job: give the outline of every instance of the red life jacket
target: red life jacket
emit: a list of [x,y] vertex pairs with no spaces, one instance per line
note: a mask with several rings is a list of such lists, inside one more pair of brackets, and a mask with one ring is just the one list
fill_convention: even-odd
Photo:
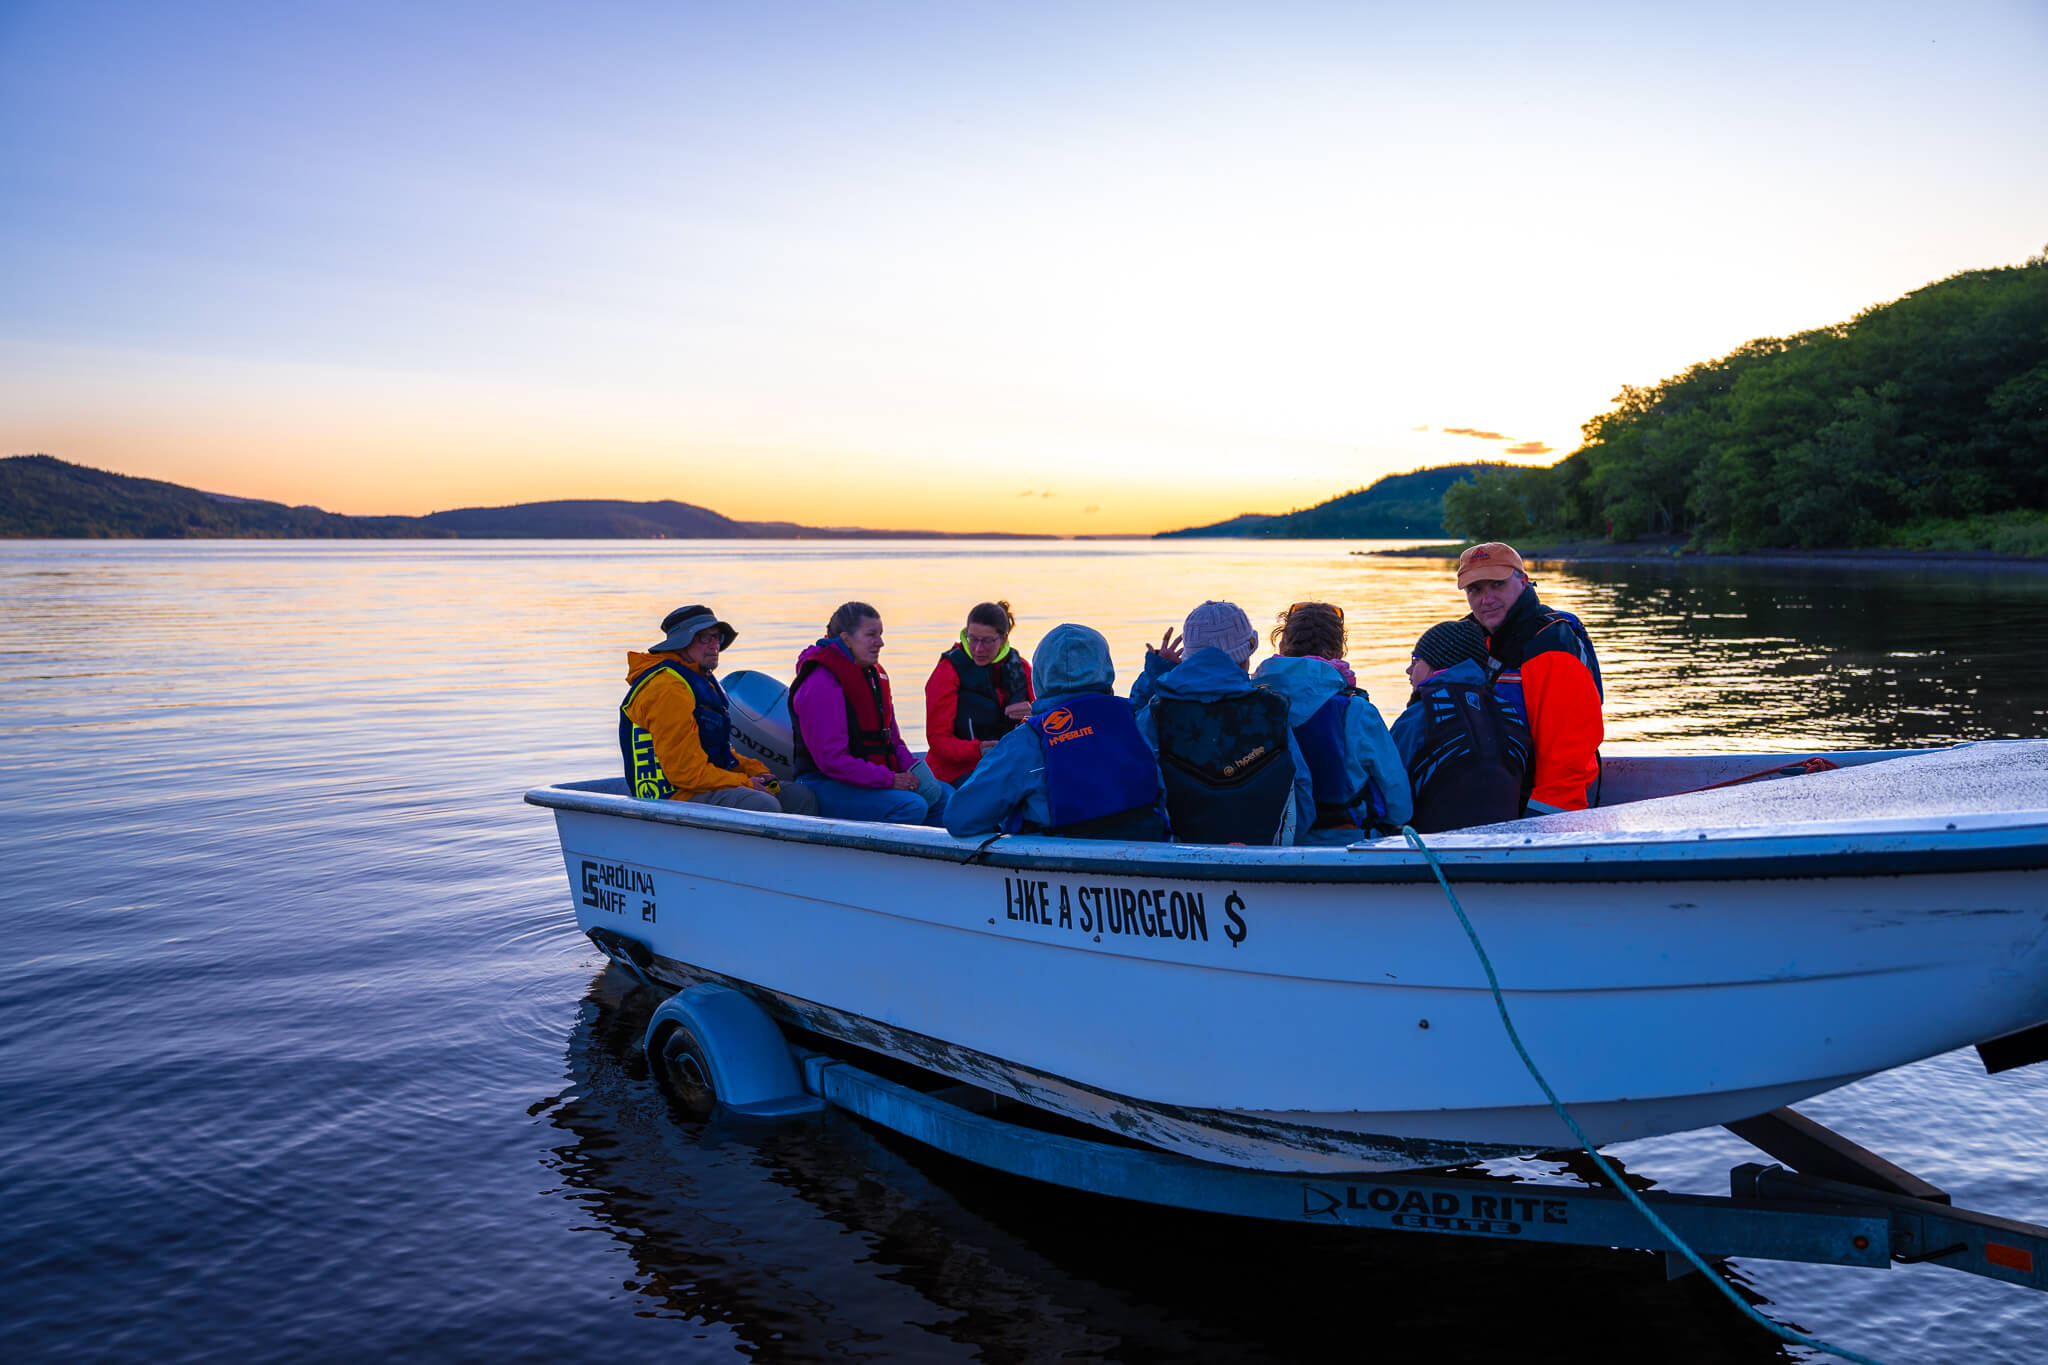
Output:
[[[833,676],[845,698],[849,754],[856,758],[876,762],[893,771],[899,771],[893,729],[893,699],[888,676],[879,666],[865,667],[856,663],[835,640],[822,640],[799,655],[797,674],[791,686],[791,696],[814,671],[822,668]],[[802,736],[794,704],[790,708],[795,769],[798,775],[818,769]]]

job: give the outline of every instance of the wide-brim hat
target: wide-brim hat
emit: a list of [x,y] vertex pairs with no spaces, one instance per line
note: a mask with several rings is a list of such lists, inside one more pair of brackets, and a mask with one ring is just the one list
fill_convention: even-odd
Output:
[[733,627],[718,618],[708,606],[694,604],[676,608],[663,618],[661,625],[666,633],[663,639],[652,646],[649,652],[680,652],[688,648],[704,630],[715,629],[720,632],[721,649],[730,647],[738,634]]
[[1472,546],[1459,557],[1457,568],[1457,586],[1462,591],[1474,582],[1504,580],[1525,569],[1522,558],[1512,546],[1497,541]]

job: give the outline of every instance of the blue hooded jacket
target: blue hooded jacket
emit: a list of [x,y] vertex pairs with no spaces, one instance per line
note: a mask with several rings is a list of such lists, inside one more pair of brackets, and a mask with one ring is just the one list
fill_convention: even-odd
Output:
[[[1342,756],[1347,792],[1362,791],[1368,778],[1377,785],[1385,802],[1387,818],[1396,826],[1408,823],[1413,813],[1407,769],[1378,710],[1363,693],[1350,697],[1344,711]],[[1343,674],[1326,660],[1304,657],[1270,656],[1257,668],[1253,680],[1284,696],[1289,701],[1289,726],[1301,727],[1347,685]]]
[[[1148,658],[1146,676],[1153,681],[1149,699],[1138,714],[1138,727],[1156,756],[1158,745],[1155,721],[1150,708],[1151,700],[1169,697],[1201,702],[1242,695],[1259,690],[1243,667],[1220,649],[1208,646],[1188,653],[1179,664],[1155,673]],[[1276,843],[1291,844],[1312,826],[1316,814],[1312,776],[1290,732],[1287,749],[1294,766],[1293,799]]]
[[[1045,755],[1036,730],[1022,724],[1005,735],[956,790],[946,811],[946,829],[956,837],[968,837],[1024,827],[1050,827],[1050,806],[1044,774]],[[1032,673],[1040,694],[1033,706],[1034,716],[1047,714],[1083,695],[1114,695],[1115,672],[1106,638],[1089,627],[1062,623],[1047,633],[1032,656]],[[1157,803],[1164,806],[1164,784],[1159,785]]]

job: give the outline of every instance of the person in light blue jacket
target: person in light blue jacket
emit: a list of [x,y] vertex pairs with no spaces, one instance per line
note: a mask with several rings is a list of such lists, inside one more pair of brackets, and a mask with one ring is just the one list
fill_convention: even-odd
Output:
[[1133,700],[1143,697],[1137,725],[1158,757],[1175,842],[1194,843],[1289,844],[1314,823],[1315,809],[1311,775],[1289,724],[1291,708],[1283,695],[1254,683],[1245,668],[1259,638],[1242,610],[1232,603],[1211,600],[1196,607],[1184,621],[1180,653],[1168,642],[1149,654]]
[[1293,735],[1311,773],[1315,816],[1297,843],[1340,845],[1396,830],[1411,819],[1412,807],[1408,774],[1383,718],[1364,690],[1357,688],[1344,658],[1346,640],[1341,609],[1327,602],[1297,603],[1284,612],[1271,637],[1279,653],[1262,662],[1253,680],[1287,698]]
[[1106,640],[1099,632],[1076,624],[1060,624],[1047,633],[1032,656],[1032,675],[1039,691],[1030,719],[1007,733],[986,752],[952,798],[944,820],[949,833],[961,838],[1000,832],[1042,833],[1070,837],[1148,841],[1166,840],[1165,795],[1156,759],[1140,734],[1129,702],[1114,695],[1115,672]]

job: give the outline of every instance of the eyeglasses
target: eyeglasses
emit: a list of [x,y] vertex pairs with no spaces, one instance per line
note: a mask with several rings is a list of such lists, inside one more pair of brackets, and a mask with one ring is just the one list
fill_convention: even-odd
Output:
[[1333,604],[1317,602],[1298,602],[1291,605],[1288,609],[1288,615],[1290,616],[1306,607],[1313,606],[1321,606],[1333,611],[1340,622],[1344,620],[1344,613],[1342,608]]
[[1001,644],[1003,637],[995,634],[984,636],[968,633],[964,637],[966,643],[970,646],[993,647]]

